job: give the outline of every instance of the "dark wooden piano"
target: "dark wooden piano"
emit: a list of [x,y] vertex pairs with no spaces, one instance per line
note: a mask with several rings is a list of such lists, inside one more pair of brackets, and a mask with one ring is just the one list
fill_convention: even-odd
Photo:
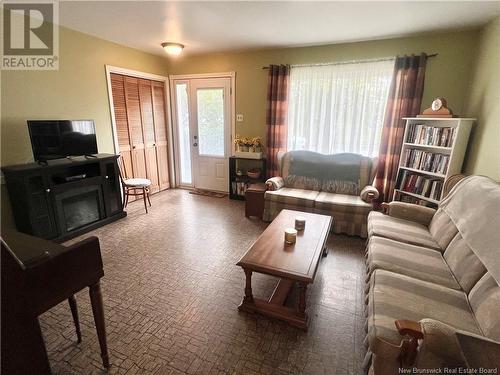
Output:
[[1,238],[1,373],[12,375],[21,374],[25,375],[32,374],[42,375],[51,373],[50,367],[39,323],[38,316],[61,302],[68,300],[75,324],[77,339],[80,343],[81,338],[76,301],[73,294],[88,287],[104,367],[109,367],[106,339],[103,304],[99,281],[104,275],[98,237],[91,237],[67,247],[42,239],[13,231],[3,231]]

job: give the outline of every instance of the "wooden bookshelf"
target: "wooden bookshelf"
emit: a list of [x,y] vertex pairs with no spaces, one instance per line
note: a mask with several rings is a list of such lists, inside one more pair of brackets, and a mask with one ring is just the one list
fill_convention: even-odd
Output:
[[[245,200],[245,194],[246,190],[251,184],[260,183],[264,183],[266,180],[266,158],[257,159],[233,156],[229,157],[229,195],[230,199]],[[251,178],[246,174],[246,170],[252,167],[258,167],[261,171],[261,176],[258,178]],[[243,175],[238,175],[236,171],[241,168]]]
[[413,168],[405,167],[401,167],[399,168],[404,169],[413,172],[431,176],[435,177],[444,178],[445,178],[445,175],[441,173],[437,173],[429,171],[422,170]]
[[437,146],[425,145],[421,144],[411,143],[406,143],[405,141],[404,145],[410,148],[425,149],[431,150],[435,150],[437,152],[447,153],[451,152],[452,148],[453,147]]
[[[400,158],[395,190],[394,191],[393,200],[400,201],[414,200],[414,203],[432,206],[436,206],[442,198],[442,187],[446,178],[450,176],[461,172],[464,157],[474,118],[404,118],[406,122],[404,137]],[[435,186],[431,196],[431,189],[434,184]]]

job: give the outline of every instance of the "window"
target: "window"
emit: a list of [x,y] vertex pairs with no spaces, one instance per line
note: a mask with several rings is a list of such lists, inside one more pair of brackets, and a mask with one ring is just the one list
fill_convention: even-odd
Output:
[[207,156],[219,156],[224,157],[225,153],[224,118],[224,88],[204,88],[197,90],[198,129],[199,145],[199,154]]
[[394,59],[385,61],[350,63],[333,65],[298,67],[292,67],[290,75],[290,84],[288,118],[288,150],[308,150],[328,154],[347,152],[357,153],[368,156],[378,156],[384,114],[394,68]]
[[177,117],[179,143],[180,165],[180,180],[181,184],[192,184],[191,165],[191,159],[189,127],[188,85],[185,81],[180,83],[176,83],[175,90],[176,88],[176,99],[177,107],[176,111]]

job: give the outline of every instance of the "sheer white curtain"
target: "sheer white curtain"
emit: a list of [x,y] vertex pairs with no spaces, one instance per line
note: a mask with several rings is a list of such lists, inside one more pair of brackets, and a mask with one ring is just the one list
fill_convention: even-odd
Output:
[[384,61],[348,63],[335,65],[292,67],[290,77],[290,85],[288,115],[288,135],[287,144],[288,150],[308,150],[328,154],[344,152],[357,153],[368,156],[374,156],[378,154],[384,114],[394,67],[394,59]]

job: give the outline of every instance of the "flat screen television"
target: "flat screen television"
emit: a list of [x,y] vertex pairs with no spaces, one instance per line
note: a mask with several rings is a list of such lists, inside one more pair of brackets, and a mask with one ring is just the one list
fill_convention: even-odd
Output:
[[28,125],[32,148],[34,157],[36,161],[42,161],[73,156],[90,155],[97,154],[97,144],[94,124],[93,120],[28,120]]

